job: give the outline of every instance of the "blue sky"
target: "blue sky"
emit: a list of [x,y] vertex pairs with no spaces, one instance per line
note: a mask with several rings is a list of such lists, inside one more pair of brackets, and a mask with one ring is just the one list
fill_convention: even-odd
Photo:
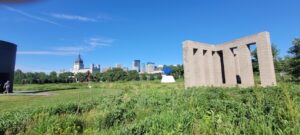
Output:
[[276,44],[280,50],[281,56],[287,55],[287,51],[290,46],[293,39],[300,36],[300,0],[294,0],[285,1],[281,0],[186,0],[75,0],[43,0],[38,2],[21,4],[4,4],[0,5],[0,40],[12,42],[18,45],[18,50],[16,67],[26,71],[42,71],[49,72],[53,70],[70,69],[79,51],[87,67],[90,63],[99,64],[103,67],[110,66],[120,63],[125,66],[130,67],[131,63],[134,59],[139,59],[143,62],[154,62],[157,64],[182,64],[182,42],[185,40],[193,40],[215,44],[220,43],[263,31],[270,31],[272,43]]

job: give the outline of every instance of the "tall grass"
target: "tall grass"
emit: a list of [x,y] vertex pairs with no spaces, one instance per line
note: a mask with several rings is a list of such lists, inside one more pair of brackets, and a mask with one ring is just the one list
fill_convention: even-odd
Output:
[[[216,88],[212,87],[184,89],[182,83],[172,84],[161,84],[158,82],[118,82],[114,83],[93,84],[93,89],[109,92],[119,89],[119,93],[107,95],[100,95],[93,98],[86,97],[78,102],[68,102],[43,108],[37,108],[29,110],[21,110],[17,112],[8,112],[0,116],[0,134],[101,134],[300,134],[300,85],[288,84],[283,83],[276,87],[228,88]],[[85,85],[75,87],[82,89]]]

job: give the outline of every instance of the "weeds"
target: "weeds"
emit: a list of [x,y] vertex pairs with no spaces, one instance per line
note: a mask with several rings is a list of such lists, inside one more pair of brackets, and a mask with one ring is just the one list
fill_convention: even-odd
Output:
[[[71,101],[43,108],[33,108],[29,110],[23,110],[8,112],[0,115],[0,134],[300,134],[300,85],[291,84],[281,84],[277,87],[227,88],[195,88],[184,90],[181,83],[167,85],[154,82],[138,82],[139,84],[135,85],[137,82],[115,82],[117,83],[94,84],[94,88],[105,93],[117,93],[112,95],[111,94],[94,96],[92,92],[93,98],[85,97],[78,102]],[[84,86],[78,85],[78,90]],[[121,89],[118,93],[115,89]]]

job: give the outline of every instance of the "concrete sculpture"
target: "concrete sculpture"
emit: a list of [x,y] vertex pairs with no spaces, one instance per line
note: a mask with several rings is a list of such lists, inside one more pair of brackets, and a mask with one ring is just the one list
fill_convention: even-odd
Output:
[[263,86],[271,86],[276,85],[276,80],[273,59],[269,32],[262,32],[257,34],[241,38],[233,41],[218,45],[214,45],[192,41],[188,40],[183,43],[183,53],[184,69],[185,87],[212,86],[237,86],[237,85],[245,87],[254,86],[254,79],[250,46],[256,44],[259,67],[261,84]]
[[5,83],[5,82],[10,81],[11,83],[9,89],[9,93],[12,93],[13,91],[13,83],[14,77],[15,63],[17,46],[14,44],[8,42],[2,41],[0,39],[0,85],[1,85],[0,89],[0,93],[2,93],[4,91],[3,87]]

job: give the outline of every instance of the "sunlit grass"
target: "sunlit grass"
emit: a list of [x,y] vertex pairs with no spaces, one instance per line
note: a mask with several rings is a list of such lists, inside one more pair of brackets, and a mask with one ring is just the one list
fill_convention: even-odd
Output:
[[[216,88],[212,87],[194,88],[185,90],[183,86],[183,81],[181,80],[174,84],[162,84],[158,81],[135,81],[131,82],[67,84],[28,85],[28,86],[17,85],[16,88],[20,90],[36,90],[39,88],[46,87],[42,90],[47,91],[52,94],[48,96],[0,96],[0,103],[1,112],[0,120],[0,132],[10,134],[20,133],[23,134],[129,134],[298,134],[300,130],[300,86],[292,83],[281,83],[276,87],[269,87],[265,88],[256,86],[251,88]],[[63,90],[59,90],[60,86],[66,88],[73,87],[75,89]],[[92,86],[92,89],[87,88],[88,84]]]

